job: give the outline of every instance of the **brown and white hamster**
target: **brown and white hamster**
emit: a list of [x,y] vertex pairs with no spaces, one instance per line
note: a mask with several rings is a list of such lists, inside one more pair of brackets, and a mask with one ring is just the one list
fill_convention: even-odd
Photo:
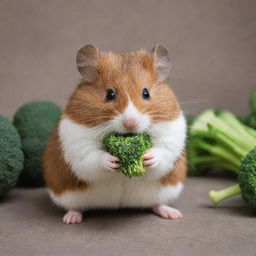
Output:
[[[79,223],[82,219],[82,211],[89,209],[133,207],[138,208],[150,208],[157,214],[164,218],[171,219],[176,219],[182,216],[178,210],[169,206],[181,193],[187,170],[184,149],[186,133],[186,125],[184,117],[176,97],[168,84],[164,82],[168,75],[170,67],[168,50],[163,45],[158,45],[150,52],[143,50],[137,52],[120,55],[116,55],[110,52],[99,52],[94,45],[86,45],[77,52],[77,67],[83,79],[72,94],[61,118],[55,130],[49,139],[44,156],[44,170],[46,183],[52,200],[59,206],[65,208],[67,212],[63,218],[64,223]],[[112,132],[125,133],[137,133],[145,131],[152,135],[153,147],[142,156],[147,170],[144,176],[129,178],[118,172],[119,162],[117,158],[104,151],[102,147],[102,140],[105,135]]]

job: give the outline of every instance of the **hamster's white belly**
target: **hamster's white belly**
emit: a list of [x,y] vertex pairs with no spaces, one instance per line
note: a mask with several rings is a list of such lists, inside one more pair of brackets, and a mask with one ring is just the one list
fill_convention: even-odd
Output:
[[179,183],[174,186],[162,186],[159,181],[153,180],[149,180],[143,177],[134,177],[129,179],[117,172],[116,175],[111,176],[111,178],[99,181],[89,186],[86,190],[80,191],[69,191],[65,192],[60,195],[55,195],[50,189],[49,191],[51,197],[56,204],[67,209],[71,209],[72,208],[81,210],[99,208],[123,208],[127,207],[144,208],[151,207],[157,204],[163,203],[168,204],[175,200],[180,194],[183,188],[183,184]]

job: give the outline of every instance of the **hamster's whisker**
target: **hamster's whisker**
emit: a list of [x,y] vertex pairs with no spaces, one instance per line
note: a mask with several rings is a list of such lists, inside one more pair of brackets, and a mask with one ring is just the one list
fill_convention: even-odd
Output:
[[[147,107],[143,109],[143,113],[150,112],[152,111],[153,113],[155,111],[154,107],[150,106],[148,107]],[[164,109],[165,106],[169,107],[168,106],[168,105],[164,103],[165,104],[161,104],[157,105]]]
[[158,113],[150,113],[149,115],[152,117],[157,116],[158,118],[160,117],[167,118],[171,116],[169,114],[163,115],[158,115]]
[[88,119],[86,121],[88,122],[98,120],[107,120],[110,118],[107,116],[102,116],[104,117],[100,117]]
[[108,125],[104,126],[98,126],[91,129],[95,130],[95,134],[94,137],[98,137],[105,134],[107,130],[109,130],[110,127],[111,129],[111,125]]
[[185,117],[189,115],[192,115],[197,113],[197,111],[193,111],[189,110],[190,111],[184,110],[183,109],[183,113]]
[[[161,106],[169,106],[169,104],[165,102],[162,102],[156,105],[158,106],[156,107]],[[145,108],[143,109],[145,110],[149,110],[147,109],[155,108],[155,106],[149,106]]]
[[180,100],[180,105],[189,104],[193,104],[204,103],[208,103],[213,101],[209,99],[189,99],[191,100],[181,101]]
[[109,126],[104,126],[106,127],[102,126],[95,126],[97,127],[93,127],[92,130],[94,130],[98,132],[99,133],[109,128]]

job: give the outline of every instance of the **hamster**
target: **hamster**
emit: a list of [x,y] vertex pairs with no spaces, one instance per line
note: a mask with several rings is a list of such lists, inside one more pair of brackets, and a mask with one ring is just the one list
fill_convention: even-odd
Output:
[[[82,222],[82,212],[90,209],[145,208],[150,208],[156,214],[166,219],[177,219],[182,217],[181,211],[169,206],[181,193],[186,176],[187,169],[185,152],[186,124],[183,114],[175,94],[165,81],[169,73],[170,67],[170,58],[168,50],[162,45],[156,45],[150,53],[144,50],[115,56],[112,52],[100,52],[94,45],[86,45],[77,52],[77,68],[83,79],[75,89],[69,100],[61,118],[48,141],[43,160],[45,181],[51,198],[55,204],[65,209],[66,213],[63,218],[63,222],[69,224]],[[103,137],[112,132],[123,133],[138,133],[147,131],[152,137],[153,145],[143,156],[143,162],[147,172],[143,176],[128,178],[118,171],[119,165],[119,159],[104,151],[102,144]]]

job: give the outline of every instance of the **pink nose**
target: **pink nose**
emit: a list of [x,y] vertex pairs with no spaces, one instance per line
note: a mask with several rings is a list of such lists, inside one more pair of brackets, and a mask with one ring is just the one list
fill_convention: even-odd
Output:
[[133,129],[136,128],[138,122],[137,119],[133,118],[127,118],[123,123],[125,127],[129,129]]

